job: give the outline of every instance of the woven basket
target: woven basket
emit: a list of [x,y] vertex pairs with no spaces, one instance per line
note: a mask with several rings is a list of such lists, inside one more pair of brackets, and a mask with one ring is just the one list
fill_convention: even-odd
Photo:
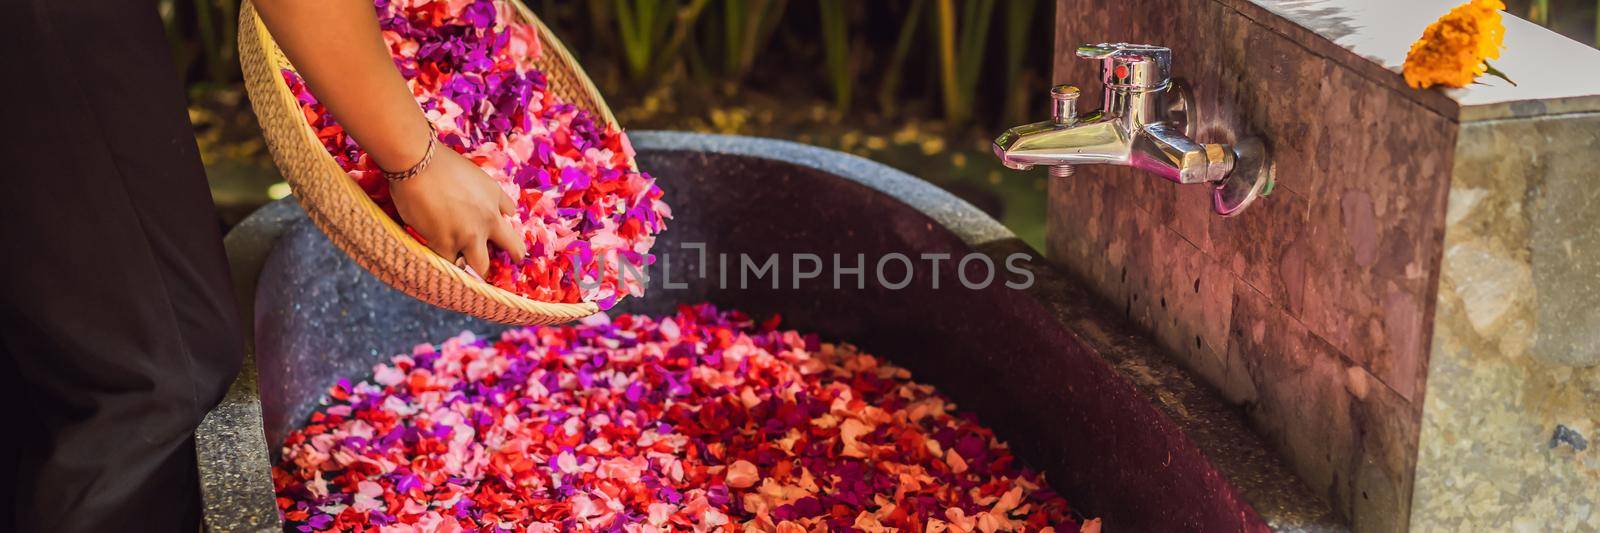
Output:
[[[272,156],[311,220],[339,247],[364,268],[392,287],[429,304],[497,322],[520,325],[540,325],[566,322],[599,312],[595,303],[557,303],[536,301],[478,280],[415,240],[390,218],[330,156],[306,120],[280,71],[293,68],[261,22],[251,1],[245,0],[240,10],[239,51],[246,88]],[[551,31],[517,0],[507,0],[520,18],[536,27],[543,50],[534,65],[546,75],[550,92],[618,128],[616,120],[589,78]]]

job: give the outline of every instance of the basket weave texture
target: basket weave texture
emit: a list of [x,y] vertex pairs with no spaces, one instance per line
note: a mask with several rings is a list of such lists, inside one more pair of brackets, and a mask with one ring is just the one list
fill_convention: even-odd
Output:
[[[599,312],[594,303],[564,303],[536,301],[480,281],[418,242],[386,214],[335,161],[315,135],[283,77],[282,70],[293,68],[260,20],[251,1],[245,0],[241,6],[238,39],[241,64],[247,92],[275,163],[285,177],[310,219],[340,248],[358,264],[394,288],[429,304],[497,322],[520,325],[542,325],[566,322]],[[546,75],[549,91],[620,130],[613,115],[593,84],[559,40],[518,0],[508,0],[499,6],[536,27],[542,51],[533,64]]]

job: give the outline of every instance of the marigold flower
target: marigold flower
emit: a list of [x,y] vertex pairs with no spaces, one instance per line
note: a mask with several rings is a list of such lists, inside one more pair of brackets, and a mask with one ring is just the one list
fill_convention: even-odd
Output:
[[1403,75],[1408,85],[1420,89],[1438,85],[1450,87],[1464,87],[1482,74],[1491,73],[1503,77],[1487,63],[1487,59],[1498,59],[1503,43],[1505,30],[1501,12],[1506,6],[1501,0],[1472,0],[1453,9],[1426,28],[1421,38],[1412,45],[1403,65]]

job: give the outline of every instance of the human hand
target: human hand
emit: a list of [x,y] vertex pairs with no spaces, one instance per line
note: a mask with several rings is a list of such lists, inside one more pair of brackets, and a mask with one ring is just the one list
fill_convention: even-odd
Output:
[[440,146],[434,158],[421,172],[410,178],[390,183],[391,196],[402,219],[424,239],[427,246],[442,257],[452,261],[463,258],[472,271],[481,277],[487,275],[490,262],[488,243],[492,242],[510,254],[514,261],[519,261],[527,254],[524,239],[503,216],[515,214],[517,208],[514,200],[506,195],[496,182],[469,160],[448,147]]

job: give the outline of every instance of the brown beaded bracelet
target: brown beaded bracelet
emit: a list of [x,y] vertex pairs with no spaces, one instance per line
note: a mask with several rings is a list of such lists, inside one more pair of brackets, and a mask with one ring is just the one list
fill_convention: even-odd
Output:
[[424,156],[415,164],[406,170],[399,172],[382,171],[385,178],[390,182],[397,182],[406,180],[413,177],[421,172],[428,166],[434,156],[437,146],[437,132],[435,127],[430,121],[428,125],[430,133],[427,147]]

